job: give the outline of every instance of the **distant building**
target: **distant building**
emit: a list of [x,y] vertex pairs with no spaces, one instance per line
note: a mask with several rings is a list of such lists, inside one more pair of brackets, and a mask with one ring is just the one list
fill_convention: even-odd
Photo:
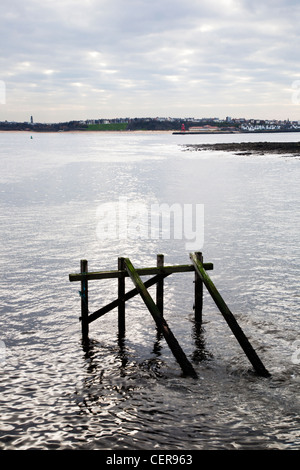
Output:
[[217,131],[220,129],[217,127],[212,126],[208,125],[204,125],[206,126],[197,126],[189,127],[189,131],[192,132],[212,132]]
[[33,116],[31,116],[30,121],[31,124],[33,124]]

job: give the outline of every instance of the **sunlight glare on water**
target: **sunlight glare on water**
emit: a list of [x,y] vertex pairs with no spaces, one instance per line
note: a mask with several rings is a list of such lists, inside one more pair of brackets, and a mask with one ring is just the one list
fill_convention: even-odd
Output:
[[[36,134],[31,141],[28,133],[1,133],[0,193],[1,241],[2,246],[0,307],[1,341],[0,449],[186,449],[299,449],[300,439],[299,414],[299,228],[299,158],[278,155],[238,156],[231,153],[187,151],[183,144],[219,141],[259,140],[261,135],[177,136],[167,133],[80,133]],[[117,269],[118,256],[128,256],[136,267],[155,266],[157,253],[165,253],[165,264],[186,264],[190,262],[184,239],[99,239],[99,206],[125,196],[130,203],[139,202],[149,207],[155,203],[204,204],[204,261],[215,264],[211,277],[271,375],[270,379],[258,377],[208,294],[204,293],[203,329],[197,329],[193,315],[194,278],[192,273],[173,275],[165,280],[165,319],[198,373],[198,380],[182,376],[181,370],[164,340],[158,337],[153,319],[139,298],[131,299],[126,307],[126,334],[123,341],[118,341],[116,309],[90,325],[90,348],[83,348],[81,342],[79,283],[69,283],[69,273],[79,272],[80,259],[87,259],[90,271]],[[89,306],[91,313],[117,297],[117,280],[89,282]],[[264,140],[298,140],[298,134],[263,134]],[[132,289],[131,281],[127,278],[126,287]]]

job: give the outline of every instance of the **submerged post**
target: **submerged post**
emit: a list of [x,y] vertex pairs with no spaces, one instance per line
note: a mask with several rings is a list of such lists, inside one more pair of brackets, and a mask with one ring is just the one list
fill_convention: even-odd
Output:
[[[194,315],[195,321],[199,324],[203,323],[202,322],[203,299],[203,282],[196,269],[195,268],[194,290],[195,299],[194,308]],[[203,257],[201,252],[196,252],[198,253],[195,253],[200,262],[203,264]]]
[[123,271],[123,273],[118,279],[118,327],[119,337],[123,337],[125,333],[125,269],[124,258],[119,257],[118,260],[118,269],[119,271]]
[[223,299],[212,281],[206,272],[201,261],[199,259],[196,253],[191,253],[190,257],[198,273],[202,280],[212,297],[227,323],[230,328],[238,341],[243,350],[256,371],[259,375],[265,377],[269,377],[270,373],[266,369],[261,361],[247,338],[237,322],[235,318]]
[[[88,282],[86,277],[82,277],[84,278],[81,281],[81,319],[82,335],[82,339],[85,343],[88,339],[89,328],[88,321]],[[80,270],[81,274],[84,274],[88,272],[88,261],[86,260],[81,260],[80,265]]]
[[[163,295],[164,297],[164,277],[161,275],[159,275],[159,281],[157,282],[156,291],[156,304],[162,316],[163,316],[164,302]],[[158,254],[157,257],[157,267],[162,268],[164,265],[164,255],[162,254]]]
[[185,374],[192,377],[197,378],[197,374],[192,365],[188,360],[184,352],[180,346],[177,340],[171,331],[165,320],[161,315],[156,305],[136,270],[129,259],[125,258],[124,260],[126,269],[129,275],[136,287],[144,302],[152,316],[157,326],[158,330],[162,331],[167,343],[171,350],[174,356],[180,365],[182,369]]

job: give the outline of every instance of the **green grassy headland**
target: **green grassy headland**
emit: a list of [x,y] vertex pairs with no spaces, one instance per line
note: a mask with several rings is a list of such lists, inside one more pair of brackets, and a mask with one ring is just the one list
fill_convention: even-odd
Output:
[[106,124],[89,124],[87,128],[87,130],[94,131],[119,131],[126,130],[128,125],[127,123],[108,123]]

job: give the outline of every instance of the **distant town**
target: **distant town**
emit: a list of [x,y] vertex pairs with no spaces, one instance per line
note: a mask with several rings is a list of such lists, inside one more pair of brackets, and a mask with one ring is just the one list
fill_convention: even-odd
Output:
[[166,117],[125,118],[103,119],[92,119],[55,123],[44,123],[34,122],[32,115],[27,122],[4,121],[0,122],[0,131],[57,132],[80,131],[172,131],[176,133],[236,133],[267,132],[296,132],[300,131],[300,121],[280,120],[265,120],[238,118],[232,118],[228,116],[224,119],[215,118],[176,118]]

